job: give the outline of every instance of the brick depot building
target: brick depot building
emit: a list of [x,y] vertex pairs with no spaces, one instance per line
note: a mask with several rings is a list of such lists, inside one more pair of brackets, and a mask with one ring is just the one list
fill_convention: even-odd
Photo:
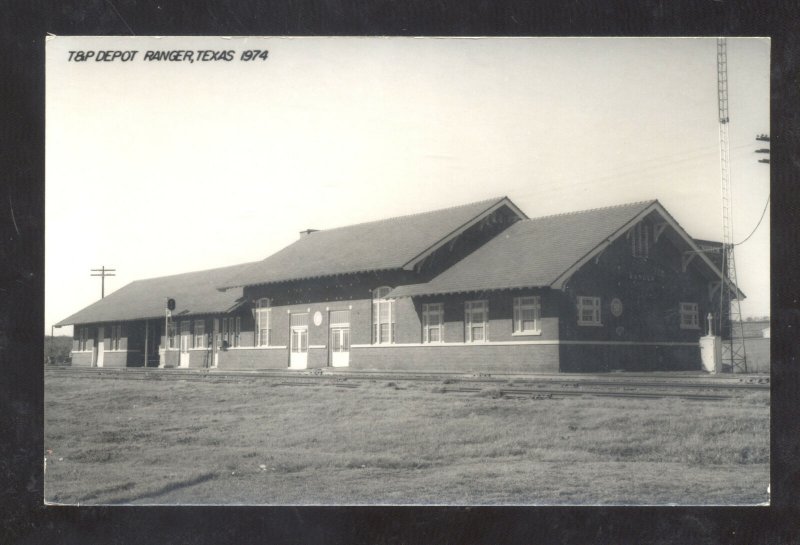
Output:
[[[719,315],[720,274],[719,244],[692,239],[657,200],[530,219],[506,197],[429,212],[325,230],[302,232],[299,240],[260,262],[132,282],[57,324],[74,325],[73,366],[155,366],[255,370],[335,367],[374,369],[520,373],[625,370],[700,370],[699,337],[705,333],[707,313]],[[165,321],[165,299],[174,298],[176,307]]]

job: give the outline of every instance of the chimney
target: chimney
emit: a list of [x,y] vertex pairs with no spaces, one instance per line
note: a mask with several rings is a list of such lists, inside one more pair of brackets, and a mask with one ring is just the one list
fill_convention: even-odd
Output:
[[300,231],[300,238],[303,238],[309,235],[314,232],[319,231],[316,229],[305,229],[307,230]]

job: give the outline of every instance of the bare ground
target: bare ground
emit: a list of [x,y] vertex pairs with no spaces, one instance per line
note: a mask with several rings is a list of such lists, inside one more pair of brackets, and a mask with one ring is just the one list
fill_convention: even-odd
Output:
[[84,504],[688,504],[754,504],[769,501],[769,394],[758,392],[723,401],[694,401],[671,399],[568,398],[564,399],[495,398],[490,395],[440,393],[429,383],[377,382],[352,389],[331,385],[275,386],[267,382],[209,383],[178,381],[120,381],[65,376],[48,378],[45,385],[45,500],[53,503]]

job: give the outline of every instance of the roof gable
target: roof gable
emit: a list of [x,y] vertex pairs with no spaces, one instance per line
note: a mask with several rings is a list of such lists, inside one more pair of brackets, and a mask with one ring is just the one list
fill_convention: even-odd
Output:
[[461,261],[426,284],[398,287],[389,294],[397,297],[418,295],[553,285],[573,266],[590,256],[594,250],[602,247],[622,229],[657,201],[646,201],[617,206],[529,219],[517,222]]
[[720,276],[720,270],[656,199],[615,206],[530,219],[518,222],[452,267],[425,284],[399,286],[388,295],[396,297],[531,287],[545,287],[562,288],[573,274],[650,213],[657,212],[673,230],[676,236],[686,244],[687,252],[698,255],[711,275]]
[[506,196],[444,209],[308,233],[297,241],[265,259],[250,266],[218,287],[225,288],[270,283],[368,271],[411,268],[422,259],[478,221],[503,206],[507,206],[517,215],[524,219],[525,215]]
[[167,297],[175,299],[177,307],[172,312],[173,318],[177,316],[227,312],[233,309],[241,303],[242,289],[221,292],[215,288],[219,284],[253,263],[239,265],[135,281],[126,285],[56,324],[58,326],[77,324],[155,318],[164,318]]

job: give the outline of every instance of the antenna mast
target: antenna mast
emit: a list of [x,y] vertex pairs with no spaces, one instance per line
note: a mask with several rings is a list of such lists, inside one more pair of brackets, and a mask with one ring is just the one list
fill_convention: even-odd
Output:
[[738,369],[747,373],[746,354],[743,337],[743,327],[741,319],[740,301],[736,292],[737,283],[732,226],[732,196],[730,175],[729,140],[728,84],[727,67],[727,47],[726,38],[717,38],[717,69],[719,124],[720,154],[722,193],[723,245],[722,257],[719,322],[720,326],[720,335],[724,338],[727,332],[729,337],[728,342],[723,342],[723,361],[729,359],[732,373]]

